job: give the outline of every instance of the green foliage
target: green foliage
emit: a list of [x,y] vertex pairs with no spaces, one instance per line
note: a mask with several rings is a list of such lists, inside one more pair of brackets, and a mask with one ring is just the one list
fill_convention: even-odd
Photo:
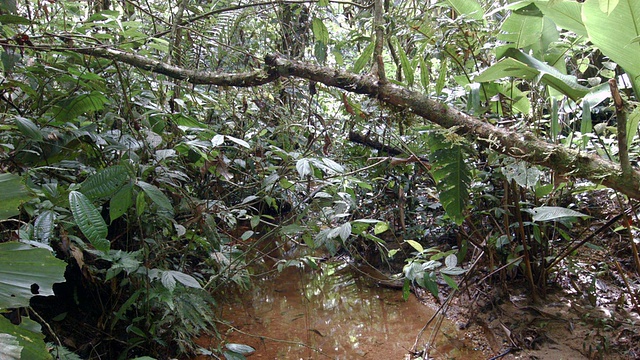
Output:
[[466,162],[467,157],[464,148],[462,144],[447,140],[442,134],[433,132],[430,136],[428,144],[431,151],[429,158],[432,165],[431,172],[438,188],[440,202],[451,219],[458,224],[461,224],[465,218],[466,205],[469,199],[469,189],[472,176],[471,172]]

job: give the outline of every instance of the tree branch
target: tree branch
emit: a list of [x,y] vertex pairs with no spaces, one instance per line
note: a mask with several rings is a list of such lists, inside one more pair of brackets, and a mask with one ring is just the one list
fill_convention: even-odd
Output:
[[[57,51],[71,51],[116,60],[143,69],[195,84],[207,84],[223,86],[250,87],[266,84],[282,76],[292,76],[319,82],[331,87],[336,87],[353,93],[364,94],[377,98],[384,102],[409,111],[445,128],[454,129],[461,134],[483,143],[493,150],[530,163],[550,168],[559,173],[586,179],[602,184],[633,198],[640,199],[640,172],[634,169],[624,175],[619,165],[598,156],[551,144],[538,139],[531,133],[515,132],[495,126],[431,99],[420,93],[412,91],[390,83],[380,83],[375,76],[354,74],[346,71],[287,59],[277,54],[265,56],[267,71],[258,70],[246,73],[220,74],[209,72],[188,70],[115,49],[99,48],[85,49],[57,49]],[[36,50],[45,50],[44,48],[29,47]]]

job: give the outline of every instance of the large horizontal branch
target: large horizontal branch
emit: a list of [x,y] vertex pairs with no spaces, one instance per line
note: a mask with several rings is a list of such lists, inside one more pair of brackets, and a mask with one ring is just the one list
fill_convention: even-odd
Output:
[[634,170],[624,175],[619,165],[595,155],[577,151],[545,142],[528,133],[520,133],[497,127],[461,112],[442,103],[432,100],[421,94],[390,83],[379,83],[377,79],[371,76],[362,76],[343,71],[290,60],[278,55],[266,56],[267,65],[273,67],[278,74],[304,78],[349,91],[372,96],[401,109],[406,109],[428,120],[445,128],[455,128],[456,132],[486,144],[492,149],[504,154],[533,164],[545,166],[563,174],[591,180],[619,191],[633,198],[640,199],[640,172]]
[[590,180],[607,186],[633,198],[640,199],[640,172],[634,170],[624,176],[619,165],[595,155],[577,151],[545,142],[528,133],[520,133],[497,127],[429,98],[424,95],[390,83],[380,83],[377,78],[370,75],[360,75],[341,70],[298,61],[289,60],[279,55],[270,55],[265,58],[268,72],[259,70],[247,73],[221,74],[183,69],[141,56],[114,49],[98,48],[96,49],[69,49],[67,50],[123,62],[144,69],[195,84],[247,87],[263,85],[283,76],[292,76],[320,82],[328,86],[340,88],[350,92],[369,95],[401,109],[406,109],[428,120],[445,128],[454,129],[460,134],[484,143],[492,149],[504,154],[533,164],[545,166],[560,173]]
[[65,50],[108,59],[128,64],[138,68],[165,75],[172,78],[186,81],[193,84],[203,84],[223,86],[246,87],[252,87],[259,86],[273,81],[280,76],[274,73],[270,74],[261,70],[243,73],[225,73],[221,74],[207,71],[199,71],[186,69],[151,59],[147,57],[115,49],[95,47],[97,48],[78,48]]

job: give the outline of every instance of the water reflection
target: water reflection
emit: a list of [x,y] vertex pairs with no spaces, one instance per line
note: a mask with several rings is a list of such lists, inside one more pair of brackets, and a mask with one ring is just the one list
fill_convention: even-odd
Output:
[[[347,263],[327,263],[318,271],[289,268],[278,274],[271,275],[260,281],[256,281],[256,287],[224,306],[223,318],[228,320],[232,326],[225,336],[225,341],[246,344],[256,348],[256,353],[250,358],[273,359],[367,359],[378,358],[403,359],[411,348],[418,332],[433,314],[432,310],[418,302],[412,295],[408,301],[403,301],[401,292],[379,287],[370,279],[360,276]],[[452,347],[450,340],[461,337],[450,323],[443,327],[448,340],[439,345],[442,358],[482,358],[482,354],[466,347],[463,342],[458,341],[458,348]]]

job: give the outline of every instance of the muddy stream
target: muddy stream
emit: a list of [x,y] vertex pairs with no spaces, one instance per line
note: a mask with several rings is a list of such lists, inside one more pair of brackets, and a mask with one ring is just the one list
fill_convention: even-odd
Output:
[[[320,270],[288,268],[282,272],[273,272],[254,282],[253,288],[240,294],[231,295],[221,304],[222,312],[221,316],[231,326],[221,326],[219,330],[223,337],[223,343],[237,343],[249,345],[256,350],[249,359],[407,359],[419,331],[434,314],[434,310],[420,303],[413,294],[404,302],[401,291],[379,286],[370,277],[364,276],[352,266],[345,262],[323,263]],[[453,323],[445,319],[430,356],[437,359],[484,359],[482,352],[473,348],[471,339],[466,338],[464,333],[458,331]],[[201,347],[212,349],[224,347],[215,339],[200,339]],[[426,339],[428,331],[420,342],[420,350]],[[197,359],[207,359],[203,355]]]

